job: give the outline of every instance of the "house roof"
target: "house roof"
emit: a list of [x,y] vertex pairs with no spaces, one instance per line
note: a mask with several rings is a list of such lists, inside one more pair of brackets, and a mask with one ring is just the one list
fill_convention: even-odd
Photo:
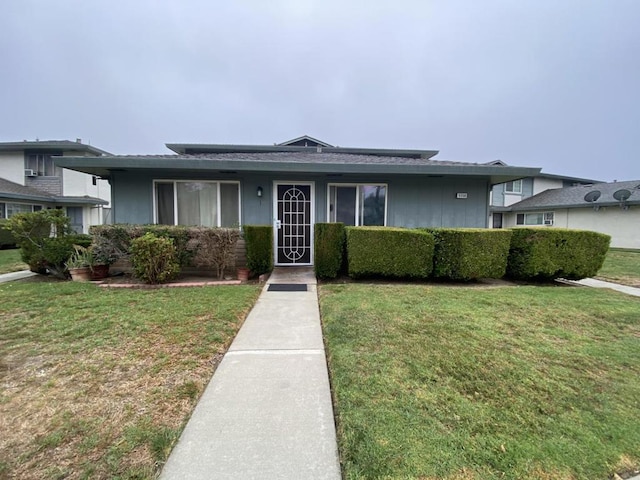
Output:
[[[640,205],[640,180],[622,182],[600,183],[555,189],[550,189],[516,203],[502,210],[507,211],[513,211],[536,210],[554,208],[574,208],[600,206],[621,205],[620,201],[613,197],[615,193],[622,190],[627,190],[631,196],[624,202],[628,205]],[[596,199],[590,202],[586,200],[589,196]],[[589,192],[599,192],[599,194]]]
[[284,144],[266,145],[240,145],[218,144],[189,144],[167,143],[166,147],[180,155],[199,154],[245,153],[328,153],[358,155],[377,156],[400,158],[423,158],[427,159],[439,154],[437,150],[390,149],[359,148],[347,147],[338,147],[319,145],[308,146],[290,145],[288,143],[298,140],[298,138]]
[[[513,167],[435,160],[418,156],[401,155],[407,150],[395,150],[389,152],[400,152],[399,155],[381,155],[382,150],[357,149],[290,147],[275,146],[271,149],[262,146],[259,152],[239,149],[229,151],[226,146],[215,146],[221,148],[215,152],[172,155],[86,157],[57,157],[56,162],[59,166],[108,178],[113,171],[136,171],[148,169],[178,170],[182,172],[195,172],[210,171],[225,173],[246,171],[259,172],[277,172],[323,174],[384,174],[441,176],[448,175],[481,176],[489,177],[491,183],[499,183],[515,179],[539,174],[540,168]],[[182,149],[174,146],[174,152]],[[184,150],[193,151],[192,146]]]
[[86,204],[93,205],[100,204],[105,205],[109,202],[99,198],[87,196],[58,196],[52,195],[32,187],[26,186],[1,178],[0,179],[0,199],[9,199],[19,201],[30,201],[57,204]]
[[103,150],[77,141],[75,142],[67,140],[55,140],[33,141],[25,141],[19,142],[0,142],[0,151],[22,151],[26,150],[37,151],[58,151],[81,152],[96,156],[105,155],[112,155],[108,152]]
[[277,144],[282,146],[285,145],[311,146],[313,147],[317,146],[328,147],[332,147],[334,146],[327,143],[307,135],[302,136]]

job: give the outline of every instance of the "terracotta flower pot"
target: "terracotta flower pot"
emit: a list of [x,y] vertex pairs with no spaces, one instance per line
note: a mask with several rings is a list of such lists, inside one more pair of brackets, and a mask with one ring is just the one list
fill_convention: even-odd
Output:
[[68,270],[71,276],[73,281],[87,281],[91,280],[92,273],[91,268],[87,267],[81,268],[73,268]]
[[238,268],[237,271],[237,276],[238,280],[243,281],[248,281],[249,277],[249,273],[250,273],[248,268]]

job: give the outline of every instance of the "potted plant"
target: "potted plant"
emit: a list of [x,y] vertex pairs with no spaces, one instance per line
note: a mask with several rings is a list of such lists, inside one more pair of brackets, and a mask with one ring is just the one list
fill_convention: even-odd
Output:
[[93,255],[90,249],[78,245],[74,245],[74,252],[67,261],[66,265],[71,277],[75,281],[88,281],[91,279],[93,260]]
[[91,267],[93,280],[108,278],[110,265],[117,261],[123,254],[113,241],[106,237],[102,236],[95,236],[92,244],[89,248],[92,255],[92,263]]

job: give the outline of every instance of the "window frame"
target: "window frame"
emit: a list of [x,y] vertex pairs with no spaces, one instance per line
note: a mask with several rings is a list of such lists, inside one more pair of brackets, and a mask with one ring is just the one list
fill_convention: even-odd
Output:
[[238,186],[238,228],[242,228],[242,186],[240,180],[212,180],[190,179],[154,179],[152,191],[153,211],[153,223],[158,225],[157,184],[173,184],[173,204],[174,226],[181,225],[178,223],[178,192],[177,183],[205,183],[217,185],[216,192],[216,213],[217,225],[210,228],[234,228],[232,227],[221,227],[222,213],[221,191],[220,184],[234,184]]
[[[509,182],[505,182],[504,187],[504,193],[513,194],[522,194],[523,188],[523,180],[521,179],[517,179],[519,180],[514,180]],[[512,185],[512,189],[510,191],[508,188],[509,183],[510,184]],[[518,185],[519,187],[518,189],[514,189],[515,185]]]
[[364,226],[360,224],[360,212],[362,207],[361,202],[360,187],[372,186],[375,187],[385,187],[385,197],[383,226],[387,226],[388,206],[389,187],[387,183],[373,182],[360,182],[352,183],[354,182],[342,183],[332,182],[327,184],[326,218],[328,223],[339,223],[331,221],[331,187],[354,187],[356,190],[356,198],[355,213],[354,226]]
[[[542,212],[538,211],[538,212],[521,212],[516,213],[516,226],[553,226],[555,222],[555,211],[546,211]],[[542,223],[528,223],[527,218],[531,215],[541,216]],[[522,218],[523,223],[518,222]],[[547,219],[550,217],[550,220]]]
[[[60,155],[58,152],[25,152],[25,170],[33,170],[37,176],[52,177],[56,177],[56,166],[52,157]],[[50,169],[49,174],[47,174],[47,163],[49,163]],[[34,164],[30,163],[34,160],[36,168],[33,168]],[[42,169],[39,167],[42,166]]]
[[[7,219],[14,215],[21,213],[31,213],[42,210],[45,207],[41,204],[34,204],[19,202],[8,202],[0,202],[1,207],[0,208],[0,218]],[[10,216],[8,206],[10,205],[18,205],[30,207],[30,211],[21,211],[13,213]]]

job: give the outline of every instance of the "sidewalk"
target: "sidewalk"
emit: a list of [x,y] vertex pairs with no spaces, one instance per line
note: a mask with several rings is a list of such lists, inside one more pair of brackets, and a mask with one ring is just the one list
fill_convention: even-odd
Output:
[[[160,476],[161,480],[184,479],[341,479],[330,390],[320,322],[315,277],[311,268],[288,268],[275,270],[206,389]],[[306,284],[308,291],[268,291],[271,284]]]
[[0,274],[0,283],[3,283],[18,280],[38,275],[28,270],[23,271],[15,272],[3,274]]
[[595,279],[591,278],[587,278],[585,279],[576,281],[562,280],[566,283],[574,285],[586,286],[596,288],[607,288],[621,292],[633,296],[640,297],[640,288],[623,285]]

